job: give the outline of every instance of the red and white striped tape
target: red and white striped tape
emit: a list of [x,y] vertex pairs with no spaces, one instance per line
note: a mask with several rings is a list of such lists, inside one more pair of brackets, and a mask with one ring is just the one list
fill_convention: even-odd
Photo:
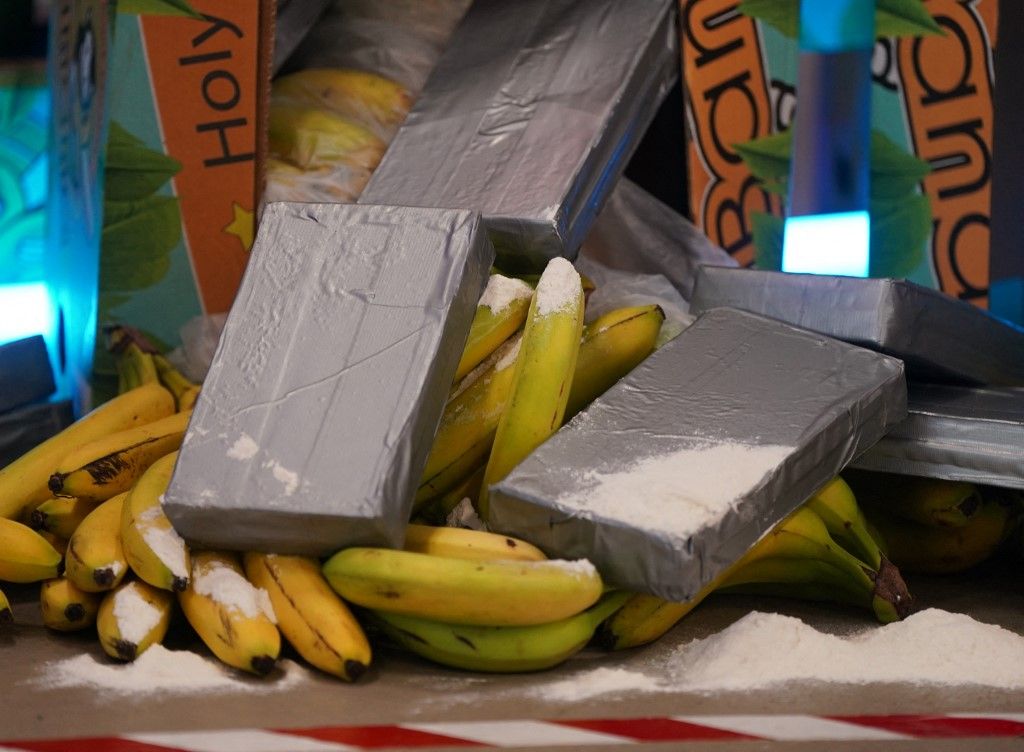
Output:
[[395,725],[339,726],[297,729],[237,729],[123,734],[115,737],[12,741],[0,741],[0,752],[341,752],[346,750],[419,749],[434,747],[578,747],[684,741],[878,741],[971,738],[1024,738],[1024,713],[959,713],[942,715],[821,716],[803,715],[691,715],[621,719],[481,721],[409,723]]

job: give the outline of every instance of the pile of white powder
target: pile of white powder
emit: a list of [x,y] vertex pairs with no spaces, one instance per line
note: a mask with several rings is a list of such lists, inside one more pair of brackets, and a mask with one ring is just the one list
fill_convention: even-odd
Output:
[[487,307],[496,315],[501,313],[514,301],[520,299],[529,299],[533,294],[533,289],[526,283],[519,279],[506,277],[499,274],[493,274],[489,278],[484,292],[477,305]]
[[557,257],[548,262],[536,288],[536,317],[542,317],[556,313],[569,307],[578,297],[582,290],[580,276],[571,263],[563,258]]

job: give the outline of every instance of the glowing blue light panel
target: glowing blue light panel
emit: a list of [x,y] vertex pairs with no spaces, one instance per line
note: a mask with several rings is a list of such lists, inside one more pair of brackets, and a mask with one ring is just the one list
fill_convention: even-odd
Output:
[[868,211],[849,212],[789,217],[785,223],[782,266],[784,272],[824,274],[858,277],[867,277],[869,269],[869,246],[870,220]]
[[43,335],[49,343],[53,342],[55,330],[55,315],[52,301],[46,284],[41,282],[20,284],[0,285],[0,344],[35,335]]

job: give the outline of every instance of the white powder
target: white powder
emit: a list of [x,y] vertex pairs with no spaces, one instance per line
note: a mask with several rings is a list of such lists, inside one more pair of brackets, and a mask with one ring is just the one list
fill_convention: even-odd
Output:
[[506,277],[498,274],[490,276],[485,290],[477,305],[489,308],[493,314],[497,315],[503,311],[513,302],[520,299],[529,299],[533,294],[533,289],[526,283],[518,279]]
[[658,680],[644,673],[618,668],[604,667],[581,672],[569,678],[542,685],[536,689],[543,699],[554,702],[563,701],[572,701],[615,692],[638,691],[645,692],[660,691],[662,688]]
[[449,527],[463,528],[481,531],[487,531],[486,525],[478,515],[470,499],[467,497],[459,501],[447,516],[444,524]]
[[536,317],[546,316],[562,310],[570,306],[581,293],[582,287],[580,276],[570,262],[563,258],[557,257],[549,261],[541,276],[536,289]]
[[227,457],[241,461],[245,461],[251,459],[258,452],[259,446],[249,435],[243,432],[228,451]]
[[578,475],[583,487],[566,493],[557,499],[559,506],[571,508],[583,516],[624,519],[642,529],[655,530],[685,538],[720,518],[745,493],[751,490],[794,449],[788,447],[769,445],[762,446],[722,443],[695,446],[641,460],[621,471],[606,473],[588,471]]
[[495,365],[495,372],[500,372],[515,364],[521,348],[522,340],[522,334],[516,336],[500,349],[501,354]]
[[138,645],[146,636],[160,621],[161,613],[159,609],[147,601],[142,595],[137,583],[133,581],[119,591],[114,595],[113,612],[121,637],[125,640]]
[[299,478],[298,474],[280,465],[277,461],[272,460],[265,463],[263,466],[270,469],[274,478],[284,485],[284,492],[286,496],[290,496],[297,490],[299,483]]
[[589,578],[597,576],[597,570],[589,560],[584,559],[572,560],[555,559],[536,562],[533,563],[539,567],[553,567],[580,578]]
[[293,687],[309,676],[308,672],[290,659],[279,661],[277,666],[282,675],[261,678],[245,676],[216,661],[188,651],[171,651],[158,644],[152,646],[133,662],[125,664],[114,663],[86,654],[44,664],[40,674],[31,683],[45,687],[83,687],[100,689],[119,695],[130,695],[160,693],[186,693],[216,690],[245,692],[283,690]]
[[216,561],[197,563],[193,568],[193,589],[199,594],[208,596],[229,610],[236,610],[248,618],[253,618],[262,613],[276,623],[276,618],[266,590],[256,588],[234,569]]
[[171,572],[175,577],[188,578],[188,569],[186,561],[186,546],[184,541],[174,529],[164,514],[160,505],[154,505],[142,512],[137,519],[138,528],[144,540],[157,557]]

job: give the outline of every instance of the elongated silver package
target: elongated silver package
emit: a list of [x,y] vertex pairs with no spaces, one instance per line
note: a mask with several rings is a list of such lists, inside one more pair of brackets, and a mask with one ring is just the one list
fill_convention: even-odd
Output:
[[1024,490],[1024,389],[972,387],[949,385],[911,384],[908,389],[908,417],[851,464],[856,468],[959,481],[964,481]]
[[478,214],[470,211],[333,204],[267,204],[248,266],[195,409],[163,505],[177,532],[195,544],[219,548],[324,555],[346,545],[400,546],[417,485],[494,255]]
[[906,415],[906,390],[902,363],[896,359],[745,312],[721,308],[706,313],[556,433],[491,490],[488,523],[493,530],[527,539],[553,557],[590,559],[612,585],[680,601],[688,599],[743,554],[757,540]]
[[574,257],[585,235],[679,71],[674,2],[670,0],[476,0],[467,12],[415,104],[360,197],[360,203],[480,209],[500,260],[505,269],[540,269],[552,256]]
[[1024,385],[1024,331],[965,302],[905,280],[799,274],[705,266],[699,270],[690,312],[695,313],[721,306],[747,310],[898,357],[906,363],[908,380],[1011,386]]

